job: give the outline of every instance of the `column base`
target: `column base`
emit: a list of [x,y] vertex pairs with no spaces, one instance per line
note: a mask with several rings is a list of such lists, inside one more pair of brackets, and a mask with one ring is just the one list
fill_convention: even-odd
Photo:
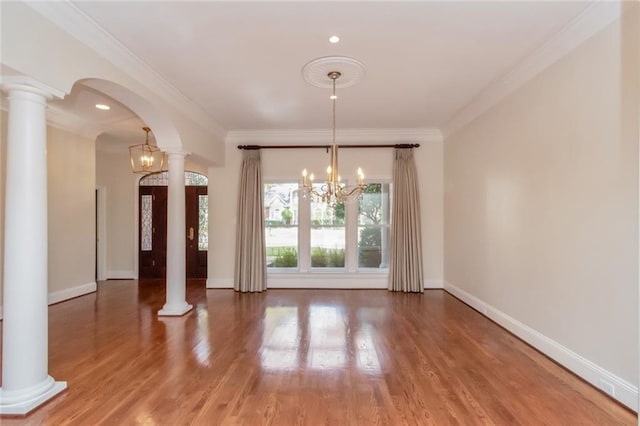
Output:
[[5,415],[23,415],[28,413],[37,407],[43,404],[67,388],[67,382],[61,382],[55,381],[51,376],[47,376],[46,380],[39,384],[27,389],[15,391],[10,391],[0,388],[0,414]]
[[158,311],[158,316],[181,316],[192,310],[193,306],[185,302],[183,305],[172,306],[165,304],[162,309]]

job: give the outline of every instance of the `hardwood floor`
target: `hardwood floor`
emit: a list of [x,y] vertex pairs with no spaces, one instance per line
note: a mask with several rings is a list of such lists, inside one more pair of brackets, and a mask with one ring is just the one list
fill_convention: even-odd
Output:
[[99,283],[97,293],[50,306],[50,374],[57,380],[68,380],[69,389],[26,417],[2,417],[1,425],[180,425],[185,424],[224,425],[375,425],[488,425],[587,425],[636,424],[637,416],[443,291],[433,290],[421,295],[396,294],[381,290],[270,290],[262,294],[237,294],[230,290],[205,290],[202,281],[189,283],[187,299],[195,309],[184,317],[158,319],[156,313],[164,301],[162,282],[111,281]]

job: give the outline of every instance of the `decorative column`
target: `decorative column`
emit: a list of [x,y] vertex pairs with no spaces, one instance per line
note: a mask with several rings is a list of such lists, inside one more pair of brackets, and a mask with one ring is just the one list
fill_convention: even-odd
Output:
[[46,102],[54,96],[63,97],[63,93],[47,87],[27,77],[3,79],[3,90],[7,92],[9,101],[8,112],[6,164],[4,266],[4,307],[2,357],[2,386],[0,390],[0,414],[25,414],[56,395],[67,387],[66,382],[56,382],[48,373],[48,266],[47,211]]
[[186,302],[186,237],[185,204],[184,163],[185,153],[181,152],[169,151],[168,156],[168,181],[167,232],[166,303],[158,313],[159,316],[180,316],[191,310],[193,306]]

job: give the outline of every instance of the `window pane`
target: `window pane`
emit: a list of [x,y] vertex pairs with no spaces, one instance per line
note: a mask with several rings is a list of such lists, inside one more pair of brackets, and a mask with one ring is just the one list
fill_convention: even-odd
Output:
[[328,227],[313,227],[311,230],[311,267],[339,267],[341,268],[345,266],[345,227]]
[[[362,225],[379,224],[383,222],[383,184],[377,183],[368,184],[359,202],[358,213],[358,224]],[[385,191],[388,199],[388,189]],[[384,185],[388,187],[388,183]]]
[[199,220],[198,243],[198,250],[203,251],[208,251],[208,195],[198,195],[199,203]]
[[386,226],[371,226],[367,227],[358,227],[358,266],[362,268],[388,268],[389,246],[389,228]]
[[266,183],[264,187],[264,214],[267,263],[268,267],[289,268],[294,268],[298,266],[298,183]]
[[[318,268],[326,267],[341,268],[345,267],[345,230],[344,226],[345,220],[345,207],[343,203],[332,206],[324,202],[312,199],[310,204],[311,220],[311,232],[310,236],[311,254],[311,267]],[[322,185],[313,185],[318,191]]]
[[152,251],[152,235],[153,231],[152,216],[152,205],[153,195],[141,195],[141,250],[146,251]]
[[324,202],[315,200],[312,199],[310,204],[311,208],[311,222],[312,226],[325,225],[344,225],[345,213],[345,208],[343,203],[332,206]]
[[358,204],[358,267],[363,268],[388,268],[389,248],[390,185],[387,183],[369,183]]

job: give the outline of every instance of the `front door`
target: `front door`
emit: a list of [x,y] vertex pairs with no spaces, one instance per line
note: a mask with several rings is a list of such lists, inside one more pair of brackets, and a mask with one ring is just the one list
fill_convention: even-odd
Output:
[[167,221],[167,186],[139,186],[139,204],[140,208],[139,223],[139,240],[140,244],[139,259],[139,277],[144,279],[159,278],[166,278],[166,263],[167,241],[166,229]]
[[[139,279],[166,278],[167,248],[167,200],[166,171],[156,175],[150,175],[142,179],[139,188]],[[207,224],[208,203],[207,188],[203,182],[206,177],[188,171],[186,178],[194,181],[197,186],[185,186],[185,204],[186,274],[186,278],[207,278],[207,239],[208,235]]]
[[187,186],[185,195],[186,203],[185,209],[186,235],[186,270],[187,278],[207,278],[207,219],[208,205],[207,186]]

